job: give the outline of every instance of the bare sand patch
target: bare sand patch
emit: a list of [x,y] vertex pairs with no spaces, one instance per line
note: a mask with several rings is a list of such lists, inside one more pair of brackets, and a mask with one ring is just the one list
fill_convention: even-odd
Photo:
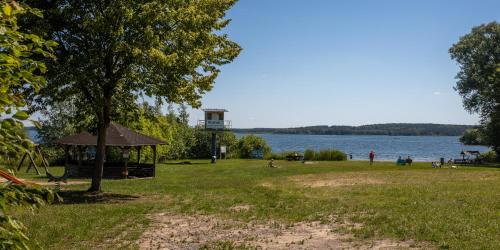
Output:
[[217,243],[230,241],[233,245],[252,247],[260,249],[417,249],[412,241],[397,241],[389,239],[369,241],[357,241],[349,234],[336,233],[336,229],[342,225],[336,223],[302,222],[289,225],[285,225],[274,222],[262,223],[244,223],[232,220],[225,220],[211,216],[201,215],[185,215],[162,213],[151,215],[154,224],[140,237],[137,243],[141,249],[197,249],[204,246],[209,246]]
[[382,179],[374,177],[364,174],[350,175],[336,175],[330,174],[326,175],[305,175],[295,176],[288,178],[293,182],[306,186],[311,187],[340,187],[344,186],[365,185],[377,185],[387,183]]
[[250,210],[251,206],[246,204],[238,204],[240,205],[235,205],[229,208],[230,212],[231,211],[239,212],[246,211]]
[[[62,182],[61,180],[60,185],[60,186],[77,185],[85,185],[90,184],[90,182],[84,181],[72,181]],[[35,181],[37,182],[31,182],[41,186],[55,186],[56,184],[56,182],[41,182]]]

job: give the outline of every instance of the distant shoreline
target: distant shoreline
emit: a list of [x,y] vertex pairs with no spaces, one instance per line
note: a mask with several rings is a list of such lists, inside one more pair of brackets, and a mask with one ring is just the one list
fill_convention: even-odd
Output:
[[358,126],[313,126],[290,128],[268,128],[232,129],[232,131],[236,133],[273,134],[291,134],[314,135],[360,135],[411,136],[460,136],[468,129],[478,127],[473,125],[461,125],[439,124],[427,124],[423,123],[419,124],[405,123],[389,123],[387,124],[377,124]]
[[246,134],[251,135],[249,134],[258,135],[264,134],[281,135],[312,135],[319,136],[323,135],[342,136],[387,136],[396,137],[405,136],[409,137],[416,136],[426,136],[431,137],[435,136],[442,137],[457,137],[462,135],[398,135],[390,134],[392,135],[382,134],[316,134],[296,133],[282,133],[262,132],[242,132],[238,130],[230,130],[233,132],[237,134]]

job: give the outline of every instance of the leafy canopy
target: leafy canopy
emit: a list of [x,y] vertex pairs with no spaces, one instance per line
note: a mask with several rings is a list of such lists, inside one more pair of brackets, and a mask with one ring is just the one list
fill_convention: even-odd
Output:
[[480,114],[486,135],[487,135],[486,141],[493,146],[499,156],[500,150],[500,24],[496,22],[481,25],[472,29],[470,33],[460,38],[461,39],[449,49],[452,59],[456,60],[460,67],[460,70],[457,75],[457,83],[455,88],[462,97],[464,106],[468,111]]
[[143,94],[176,103],[186,103],[199,108],[201,95],[211,89],[219,72],[218,66],[231,62],[240,52],[240,47],[219,31],[229,23],[224,17],[226,11],[234,4],[235,0],[207,0],[187,1],[179,0],[157,1],[137,1],[131,0],[109,1],[59,1],[33,1],[44,11],[46,18],[34,26],[39,32],[43,32],[60,44],[57,49],[58,62],[49,63],[48,85],[38,100],[44,105],[64,100],[70,96],[76,96],[83,100],[82,109],[90,108],[98,116],[102,114],[101,108],[110,105],[112,117],[119,107],[127,107],[136,100],[137,96]]
[[492,22],[488,24],[481,25],[472,29],[472,32],[460,38],[459,42],[453,45],[449,51],[452,58],[460,65],[460,70],[456,77],[457,83],[455,88],[463,98],[464,107],[471,112],[480,113],[483,117],[487,117],[494,111],[500,102],[500,24],[496,22]]
[[34,31],[58,42],[56,53],[58,60],[48,64],[47,86],[43,88],[40,95],[34,97],[39,109],[70,98],[76,99],[79,107],[78,111],[93,115],[97,121],[98,139],[96,154],[96,166],[90,190],[99,192],[104,162],[106,129],[113,117],[119,117],[123,112],[132,108],[140,95],[155,97],[160,103],[164,100],[170,103],[186,103],[194,107],[199,107],[202,95],[211,89],[220,71],[219,67],[232,61],[242,49],[220,31],[230,23],[224,17],[226,11],[234,4],[236,0],[121,0],[111,1],[93,0],[77,1],[55,0],[26,0],[43,11],[45,19],[36,21],[29,21]]
[[25,5],[20,4],[14,1],[0,0],[0,158],[5,154],[14,154],[30,146],[31,142],[24,137],[23,124],[19,121],[28,119],[30,115],[22,109],[26,104],[25,99],[28,91],[36,91],[40,89],[45,82],[42,74],[46,72],[46,67],[44,63],[36,59],[45,57],[51,58],[51,51],[55,43],[51,41],[47,41],[34,34],[22,32],[18,24],[18,17],[24,14],[31,14],[39,18],[42,14],[37,10]]

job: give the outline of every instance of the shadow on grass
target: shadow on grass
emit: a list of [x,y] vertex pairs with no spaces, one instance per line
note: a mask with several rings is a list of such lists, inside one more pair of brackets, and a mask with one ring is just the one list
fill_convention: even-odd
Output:
[[207,165],[212,163],[209,162],[193,162],[195,163],[188,161],[183,161],[181,162],[169,162],[163,163],[161,164],[170,165]]
[[114,193],[105,193],[107,192],[97,194],[84,191],[68,190],[58,192],[58,194],[64,201],[57,203],[62,205],[67,204],[86,204],[109,203],[119,203],[133,201],[141,198],[140,196],[120,194]]

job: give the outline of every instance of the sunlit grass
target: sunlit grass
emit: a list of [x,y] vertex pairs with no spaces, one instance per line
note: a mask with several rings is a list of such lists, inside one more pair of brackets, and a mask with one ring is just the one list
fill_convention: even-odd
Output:
[[[267,221],[271,219],[286,223],[303,221],[326,220],[333,215],[352,222],[361,223],[362,227],[352,231],[358,238],[381,238],[410,239],[426,242],[437,247],[459,249],[500,249],[500,169],[492,168],[460,167],[456,169],[432,169],[429,163],[418,163],[411,167],[398,167],[393,163],[377,163],[370,167],[367,162],[318,162],[313,164],[279,161],[275,163],[279,168],[267,168],[267,161],[251,160],[228,160],[212,165],[204,161],[193,161],[192,165],[163,164],[158,167],[156,179],[105,180],[102,185],[107,195],[97,200],[91,197],[81,197],[81,193],[65,193],[68,204],[46,206],[34,215],[23,212],[22,218],[30,228],[30,235],[44,247],[54,249],[135,247],[134,242],[149,223],[148,214],[166,211],[178,213],[199,213],[246,221]],[[250,209],[242,211],[235,211],[229,208],[235,205],[248,205]],[[71,186],[74,190],[85,190],[87,185]],[[33,178],[32,174],[21,174],[26,178]]]

